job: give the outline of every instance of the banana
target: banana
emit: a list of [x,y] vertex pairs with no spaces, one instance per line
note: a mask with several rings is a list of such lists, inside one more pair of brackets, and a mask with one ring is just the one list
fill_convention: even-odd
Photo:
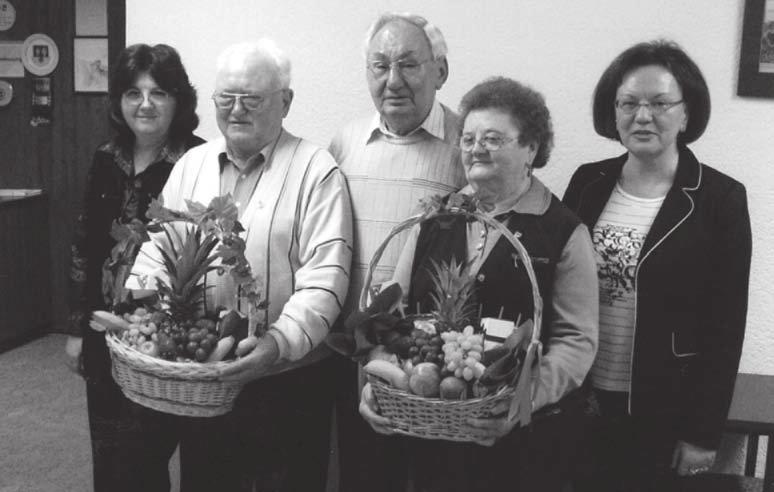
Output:
[[215,348],[210,354],[206,362],[211,362],[220,361],[224,359],[226,355],[230,352],[233,347],[235,343],[235,337],[230,335],[219,340]]
[[121,317],[109,312],[97,310],[92,313],[92,319],[99,325],[105,328],[106,330],[114,332],[116,331],[120,332],[129,328],[129,323]]
[[389,384],[398,389],[406,391],[409,391],[409,377],[401,368],[388,361],[378,359],[372,360],[363,367],[367,374],[386,380]]

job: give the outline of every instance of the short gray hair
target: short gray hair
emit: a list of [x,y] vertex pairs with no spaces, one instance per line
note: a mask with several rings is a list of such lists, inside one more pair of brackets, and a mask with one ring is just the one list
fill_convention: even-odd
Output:
[[418,27],[424,34],[430,46],[433,59],[438,60],[446,56],[448,51],[446,42],[442,33],[438,27],[431,23],[425,18],[421,16],[409,13],[385,12],[379,16],[369,28],[366,34],[364,45],[364,55],[368,56],[368,48],[371,41],[378,31],[387,24],[394,21],[403,21]]
[[258,54],[266,56],[274,62],[276,68],[276,72],[282,89],[289,89],[291,80],[291,63],[285,52],[271,39],[263,38],[257,41],[251,42],[243,42],[231,45],[224,49],[217,58],[216,65],[216,71],[219,72],[224,68],[227,62],[232,56],[239,55],[243,55]]

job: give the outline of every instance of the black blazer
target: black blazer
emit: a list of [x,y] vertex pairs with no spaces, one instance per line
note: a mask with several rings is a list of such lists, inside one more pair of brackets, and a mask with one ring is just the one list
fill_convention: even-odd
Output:
[[[674,182],[661,207],[643,244],[635,275],[636,298],[634,347],[632,361],[629,409],[630,415],[659,415],[673,418],[676,438],[708,448],[717,448],[729,407],[742,348],[746,318],[751,250],[751,234],[745,187],[741,183],[698,161],[688,148],[682,146]],[[627,156],[627,155],[581,166],[573,175],[563,200],[592,230],[613,190]]]

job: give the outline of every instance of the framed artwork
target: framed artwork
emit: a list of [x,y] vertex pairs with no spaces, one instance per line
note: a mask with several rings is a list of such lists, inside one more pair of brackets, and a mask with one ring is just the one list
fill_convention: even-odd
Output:
[[76,93],[108,93],[108,38],[74,38],[74,89]]
[[108,36],[107,8],[107,0],[75,0],[75,18],[76,36]]
[[745,0],[745,4],[740,59],[738,86],[737,95],[742,96],[774,98],[774,0]]

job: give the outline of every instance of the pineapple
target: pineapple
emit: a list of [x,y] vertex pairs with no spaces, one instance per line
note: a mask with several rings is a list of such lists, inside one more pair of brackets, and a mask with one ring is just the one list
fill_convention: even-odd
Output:
[[164,265],[169,278],[169,283],[158,280],[158,294],[162,301],[168,305],[169,313],[173,320],[179,323],[183,323],[201,317],[205,309],[205,286],[203,279],[207,272],[218,268],[211,264],[216,260],[217,256],[211,254],[218,241],[217,235],[211,234],[203,235],[201,229],[188,226],[185,230],[184,237],[177,242],[181,245],[177,250],[168,227],[163,228],[167,238],[167,242],[162,242],[160,249]]
[[435,288],[431,295],[435,309],[433,313],[440,325],[441,331],[454,330],[460,330],[467,325],[473,323],[476,312],[473,302],[473,296],[475,285],[475,277],[470,274],[469,264],[464,262],[458,264],[454,258],[450,263],[431,261],[431,278]]

